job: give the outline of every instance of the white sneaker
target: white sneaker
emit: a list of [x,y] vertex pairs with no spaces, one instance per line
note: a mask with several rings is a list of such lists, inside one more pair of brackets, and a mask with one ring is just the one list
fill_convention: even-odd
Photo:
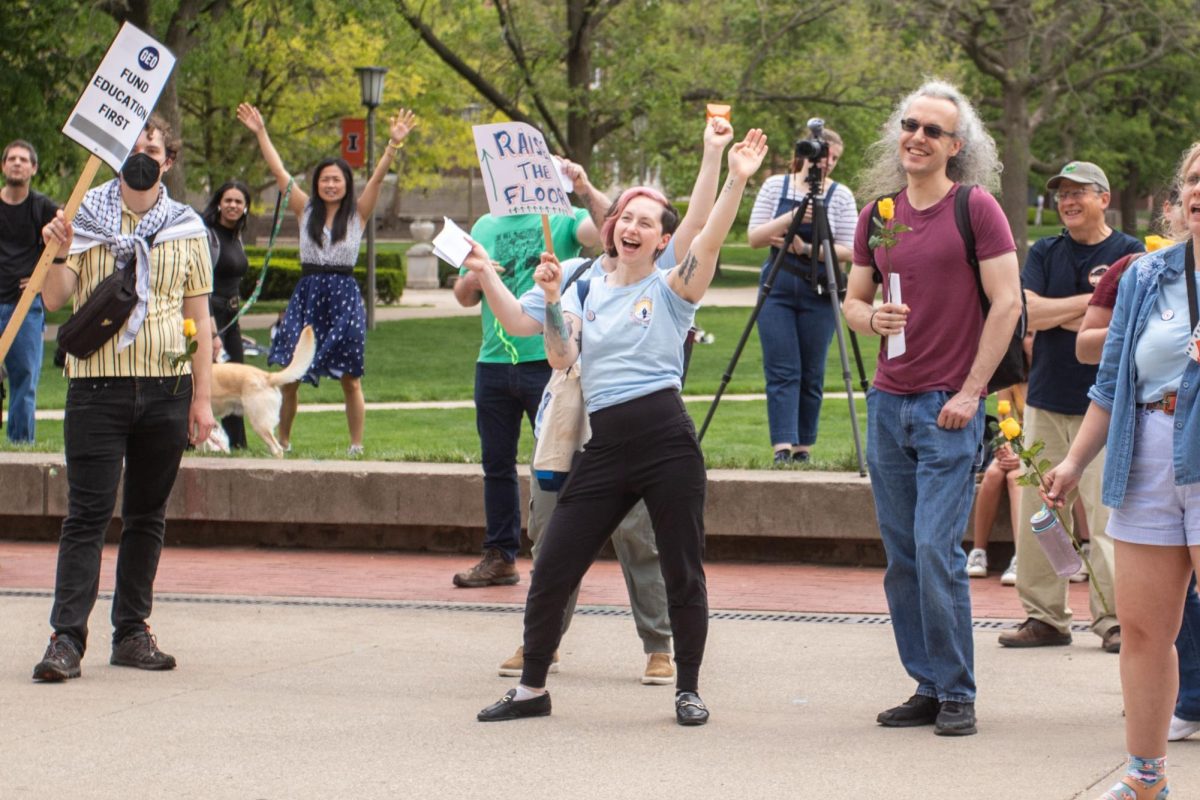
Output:
[[[1080,583],[1089,580],[1089,574],[1086,562],[1082,562],[1078,570],[1068,578],[1071,583]],[[1081,552],[1090,559],[1091,550],[1090,549],[1090,541],[1081,542]]]
[[1017,558],[1015,554],[1008,566],[1002,574],[1001,579],[1002,585],[1009,586],[1015,586],[1017,579]]
[[1178,741],[1186,739],[1200,730],[1200,721],[1195,721],[1185,720],[1173,715],[1170,722],[1168,741]]
[[988,568],[988,562],[986,550],[980,548],[976,548],[969,551],[966,569],[968,577],[975,578],[982,578],[987,576]]

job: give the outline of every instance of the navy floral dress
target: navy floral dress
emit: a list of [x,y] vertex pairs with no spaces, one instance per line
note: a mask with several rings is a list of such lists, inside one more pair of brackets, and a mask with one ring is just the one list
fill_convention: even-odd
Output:
[[[365,305],[358,285],[352,274],[322,273],[302,276],[291,296],[282,322],[272,342],[268,363],[283,366],[290,362],[301,331],[307,324],[314,328],[317,351],[311,367],[302,380],[316,386],[322,376],[338,379],[345,375],[360,377],[364,374],[364,357],[366,324]],[[357,260],[363,228],[357,213],[350,214],[345,239],[332,244],[330,228],[325,228],[323,246],[313,242],[307,233],[307,223],[312,210],[310,203],[300,221],[300,257],[303,264],[330,266],[353,266]]]

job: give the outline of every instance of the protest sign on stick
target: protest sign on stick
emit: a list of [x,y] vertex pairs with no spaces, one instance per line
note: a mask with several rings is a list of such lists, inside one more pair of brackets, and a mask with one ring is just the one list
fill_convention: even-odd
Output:
[[546,250],[554,252],[549,221],[549,214],[572,214],[573,210],[559,176],[559,172],[543,135],[530,125],[518,121],[473,126],[474,139],[487,194],[489,209],[493,216],[505,216],[519,214],[541,214]]
[[[63,210],[66,223],[70,224],[102,161],[119,171],[142,131],[175,65],[175,56],[161,44],[131,24],[125,22],[67,120],[62,132],[91,153]],[[57,247],[46,246],[0,339],[0,362],[5,358],[36,296],[41,290],[46,273],[53,258],[59,255]]]

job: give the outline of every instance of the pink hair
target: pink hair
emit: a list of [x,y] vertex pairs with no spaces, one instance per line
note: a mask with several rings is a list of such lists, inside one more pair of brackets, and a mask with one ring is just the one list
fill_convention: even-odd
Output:
[[637,186],[625,190],[611,206],[606,216],[600,232],[604,249],[608,255],[613,256],[617,254],[614,238],[614,231],[616,222],[630,202],[637,197],[646,197],[661,204],[664,208],[662,217],[663,233],[673,234],[678,224],[679,217],[677,212],[666,197],[658,190],[645,186]]

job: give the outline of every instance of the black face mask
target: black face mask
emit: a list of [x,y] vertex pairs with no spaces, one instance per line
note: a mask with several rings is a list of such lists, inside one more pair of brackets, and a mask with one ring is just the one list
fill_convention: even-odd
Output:
[[121,175],[126,184],[135,191],[146,191],[153,187],[160,177],[160,165],[151,157],[144,153],[138,153],[129,157],[122,167]]

